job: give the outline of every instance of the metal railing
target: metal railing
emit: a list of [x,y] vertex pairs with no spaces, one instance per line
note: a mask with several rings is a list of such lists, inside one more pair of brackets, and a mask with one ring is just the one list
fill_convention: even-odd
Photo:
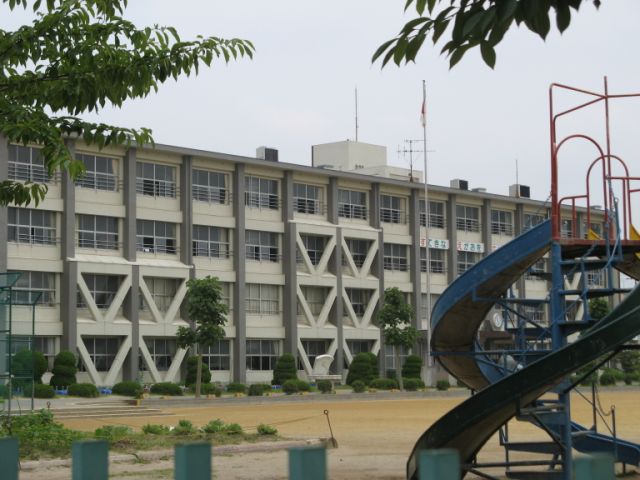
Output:
[[8,240],[9,242],[35,245],[56,245],[60,243],[60,239],[55,236],[55,230],[51,229],[49,234],[44,235],[38,234],[32,234],[16,233],[14,229],[17,228],[27,228],[29,227],[13,226],[9,225],[9,235]]
[[47,168],[42,165],[8,161],[8,179],[16,181],[21,181],[37,183],[51,183],[57,178],[49,176]]
[[192,199],[213,204],[229,204],[231,200],[231,196],[225,187],[214,187],[210,186],[192,185]]
[[108,191],[112,191],[114,192],[119,190],[120,185],[118,177],[114,174],[94,172],[86,172],[83,176],[77,179],[75,183],[77,187],[94,190]]
[[367,211],[367,207],[362,205],[354,204],[338,203],[338,216],[343,218],[360,219],[365,220],[368,218]]
[[175,181],[160,180],[137,178],[136,183],[136,193],[148,196],[157,197],[176,198],[178,191]]
[[245,206],[252,208],[266,209],[277,210],[280,208],[280,199],[277,194],[273,194],[254,192],[245,192]]
[[228,259],[231,255],[229,242],[216,242],[193,240],[193,256],[204,257],[223,259]]

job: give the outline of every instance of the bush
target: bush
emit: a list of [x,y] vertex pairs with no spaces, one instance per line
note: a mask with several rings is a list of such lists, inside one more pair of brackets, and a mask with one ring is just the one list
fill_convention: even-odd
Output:
[[12,372],[15,377],[12,383],[16,386],[26,386],[34,382],[38,384],[42,383],[41,378],[43,374],[47,371],[48,365],[47,361],[41,352],[26,350],[21,350],[14,355],[12,359]]
[[616,381],[616,382],[625,380],[624,379],[624,372],[620,370],[613,368],[605,368],[603,372],[603,373],[607,373],[612,375]]
[[436,383],[436,389],[440,391],[445,391],[449,389],[450,388],[450,384],[448,380],[438,380]]
[[187,435],[191,435],[197,432],[191,421],[184,419],[181,420],[179,420],[178,425],[170,432],[174,435],[178,435],[180,436]]
[[625,373],[624,376],[624,383],[627,385],[631,385],[635,379],[634,380],[634,375],[631,373]]
[[364,352],[356,355],[350,364],[346,382],[349,385],[358,380],[362,381],[366,386],[376,377],[376,370],[372,363],[372,359],[376,359],[374,355],[368,352]]
[[276,428],[272,426],[265,424],[262,424],[258,425],[257,430],[258,435],[277,435],[278,432]]
[[[187,370],[185,382],[185,386],[190,386],[195,385],[197,376],[197,370],[198,356],[190,356],[187,360]],[[204,384],[211,382],[211,372],[206,364],[203,363],[201,374],[201,383]]]
[[216,419],[209,422],[203,427],[202,426],[202,431],[205,433],[211,434],[218,433],[222,432],[225,426],[225,424],[222,420],[218,419]]
[[271,390],[271,386],[266,384],[253,384],[249,386],[248,391],[248,396],[261,396],[266,392],[267,392]]
[[376,389],[383,390],[389,390],[398,388],[398,383],[395,379],[383,378],[376,378],[370,382],[369,386]]
[[55,392],[53,387],[49,385],[39,384],[34,384],[34,397],[43,399],[54,398],[55,396]]
[[351,385],[353,392],[358,393],[362,393],[366,390],[366,386],[364,382],[360,380],[355,380]]
[[309,383],[302,380],[296,380],[298,387],[298,391],[303,392],[309,392],[311,389],[311,387]]
[[64,388],[76,383],[76,378],[75,376],[77,371],[76,364],[76,357],[71,351],[61,351],[54,357],[54,365],[52,371],[53,375],[50,381],[50,385],[57,389]]
[[225,424],[223,428],[223,433],[231,435],[240,434],[244,433],[242,428],[239,424],[235,423],[230,423],[232,424]]
[[144,434],[159,435],[165,435],[169,433],[171,429],[167,426],[158,424],[146,424],[142,427],[142,431]]
[[227,385],[227,392],[234,393],[246,393],[247,388],[245,384],[232,382]]
[[327,380],[320,380],[318,381],[317,382],[317,387],[320,392],[324,394],[333,392],[333,386],[331,381]]
[[599,379],[599,381],[600,385],[605,386],[609,386],[614,385],[616,384],[616,380],[615,376],[612,372],[606,371],[604,371],[601,375]]
[[125,381],[115,384],[112,388],[112,393],[115,394],[124,396],[137,397],[143,392],[143,388],[138,382],[134,381]]
[[[205,395],[214,395],[219,398],[222,394],[222,388],[216,384],[208,383],[203,383],[201,386],[201,393]],[[195,391],[195,387],[193,385],[192,390]]]
[[183,392],[182,388],[177,384],[169,382],[161,382],[152,385],[150,389],[151,393],[163,395],[174,396],[182,396]]
[[415,355],[409,355],[406,359],[402,368],[402,375],[403,379],[420,379],[421,377],[422,360],[419,356]]
[[416,391],[425,387],[425,386],[424,382],[420,379],[416,378],[407,378],[403,379],[403,381],[404,386],[405,390],[410,391]]
[[99,396],[99,393],[95,385],[88,383],[76,383],[68,386],[68,395],[89,398],[95,398]]
[[297,370],[295,358],[292,354],[286,353],[278,358],[275,368],[274,368],[272,384],[275,385],[283,385],[287,380],[296,379],[297,377]]
[[283,392],[289,395],[295,393],[299,392],[299,384],[297,379],[291,379],[286,381],[285,381],[282,387]]
[[96,429],[94,434],[96,438],[107,440],[110,444],[118,441],[127,436],[133,433],[132,429],[130,427],[122,425],[105,425]]

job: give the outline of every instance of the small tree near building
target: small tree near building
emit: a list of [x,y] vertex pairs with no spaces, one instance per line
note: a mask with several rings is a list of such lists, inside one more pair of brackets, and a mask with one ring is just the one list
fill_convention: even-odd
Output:
[[379,326],[383,332],[385,344],[393,346],[398,384],[401,390],[404,388],[400,363],[400,348],[403,346],[408,349],[413,346],[417,338],[418,332],[411,324],[414,315],[412,307],[405,302],[403,294],[397,287],[385,289],[383,306],[378,314],[378,318]]
[[208,276],[201,279],[190,279],[187,283],[188,290],[186,300],[186,307],[188,316],[192,323],[191,327],[179,327],[176,337],[178,346],[182,348],[196,347],[198,360],[196,373],[195,390],[196,397],[200,397],[202,380],[202,348],[213,346],[218,341],[224,339],[225,333],[223,326],[225,325],[228,308],[222,299],[222,290],[217,278]]

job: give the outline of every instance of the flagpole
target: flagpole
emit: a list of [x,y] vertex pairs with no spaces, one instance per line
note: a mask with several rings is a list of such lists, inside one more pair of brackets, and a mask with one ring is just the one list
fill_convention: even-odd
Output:
[[425,208],[425,237],[426,259],[426,268],[425,274],[426,280],[425,284],[426,288],[426,309],[427,331],[427,367],[433,367],[433,361],[431,355],[430,336],[431,338],[431,303],[430,268],[429,230],[429,214],[428,191],[428,179],[427,170],[428,164],[426,108],[426,81],[423,79],[423,98],[422,111],[423,141],[424,165],[424,186]]

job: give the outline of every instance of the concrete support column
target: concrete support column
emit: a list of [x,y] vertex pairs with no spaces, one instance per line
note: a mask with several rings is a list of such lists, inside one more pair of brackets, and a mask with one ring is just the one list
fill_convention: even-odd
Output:
[[[63,271],[61,282],[60,314],[63,326],[63,333],[61,348],[75,353],[77,346],[77,285],[78,265],[74,258],[75,254],[75,187],[74,182],[67,171],[63,171],[61,177],[63,207],[60,236],[61,240],[61,258],[63,266]],[[75,142],[69,139],[66,143],[72,157],[75,157]]]
[[447,253],[447,283],[449,284],[457,278],[457,218],[456,205],[457,199],[455,194],[449,194],[446,209],[446,218],[447,222],[446,226],[447,232],[447,238],[449,239],[450,247]]
[[492,235],[491,220],[492,216],[491,211],[491,202],[488,198],[483,201],[483,205],[480,210],[481,212],[480,218],[481,226],[482,242],[485,246],[484,256],[488,255],[492,252],[493,248],[492,241]]
[[[514,236],[517,236],[522,233],[524,226],[524,209],[522,204],[516,204],[516,210],[514,216],[513,228]],[[520,298],[526,298],[526,282],[523,274],[519,278],[516,283]]]
[[235,234],[233,240],[233,259],[236,278],[233,290],[233,309],[235,330],[236,334],[233,344],[233,377],[235,382],[246,383],[246,322],[245,303],[246,277],[245,264],[246,260],[245,237],[245,170],[243,164],[236,164],[235,172],[233,178],[233,208],[235,220]]
[[[192,190],[192,156],[184,155],[180,169],[180,205],[182,213],[182,222],[180,228],[180,258],[182,263],[186,265],[193,265],[192,245],[193,227],[193,219],[192,198],[191,194]],[[195,277],[192,269],[191,278]]]
[[[384,304],[384,292],[385,288],[384,277],[384,236],[381,228],[380,215],[380,183],[372,183],[371,188],[369,201],[370,209],[369,221],[372,228],[379,229],[378,236],[378,253],[372,265],[375,274],[378,278],[379,299],[374,313],[374,317],[382,308]],[[381,377],[385,377],[385,355],[384,344],[385,346],[383,331],[380,329],[380,335],[381,355],[379,355],[379,372]]]
[[296,358],[298,357],[297,340],[298,340],[297,321],[297,278],[296,255],[296,224],[292,222],[294,216],[293,205],[293,172],[287,170],[283,179],[282,198],[282,218],[284,225],[284,235],[282,249],[283,266],[285,281],[283,296],[284,303],[283,308],[283,320],[285,332],[284,347],[284,353],[290,353]]
[[342,241],[343,237],[341,228],[338,226],[339,222],[338,211],[338,185],[336,177],[330,177],[327,194],[327,216],[330,223],[336,226],[336,245],[333,257],[333,263],[330,267],[335,276],[336,282],[336,289],[337,295],[333,310],[333,322],[336,326],[337,334],[337,348],[334,363],[336,367],[336,374],[343,374],[344,368],[344,334],[343,321],[344,313],[342,293],[343,292],[342,273]]
[[421,317],[422,293],[421,286],[422,282],[421,261],[420,236],[420,204],[419,191],[414,189],[411,193],[409,200],[409,228],[412,241],[409,247],[410,269],[410,277],[413,288],[414,320],[414,327],[420,331],[422,328],[422,315]]
[[[3,273],[7,271],[8,265],[8,254],[6,246],[8,241],[8,208],[6,207],[0,207],[0,245],[5,245],[5,248],[0,253],[0,272]],[[8,143],[7,138],[0,134],[0,182],[3,181],[8,180]]]
[[140,337],[139,308],[140,300],[139,285],[140,269],[139,265],[132,265],[131,270],[131,288],[123,305],[123,311],[124,315],[131,323],[131,349],[123,368],[123,375],[126,380],[137,380],[140,369],[139,359]]

